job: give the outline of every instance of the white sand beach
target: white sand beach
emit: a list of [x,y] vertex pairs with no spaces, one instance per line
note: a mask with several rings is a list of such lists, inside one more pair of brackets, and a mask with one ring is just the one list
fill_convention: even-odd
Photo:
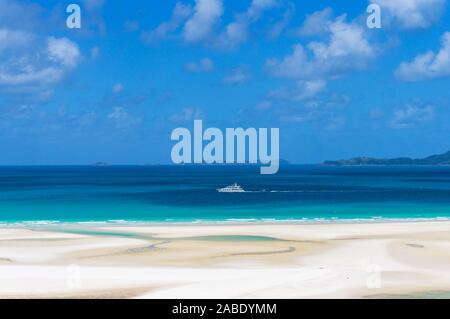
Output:
[[419,222],[384,222],[362,223],[286,224],[281,223],[209,224],[78,225],[18,227],[11,226],[0,228],[0,298],[375,298],[423,295],[437,296],[450,292],[450,221],[423,221]]

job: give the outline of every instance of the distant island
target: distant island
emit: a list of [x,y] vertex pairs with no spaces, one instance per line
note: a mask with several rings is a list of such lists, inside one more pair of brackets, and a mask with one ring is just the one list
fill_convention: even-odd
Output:
[[111,165],[105,162],[97,162],[93,164],[95,165],[93,166],[103,166],[101,167],[105,166],[109,166]]
[[443,154],[428,156],[429,157],[419,159],[415,159],[406,157],[395,158],[391,159],[382,159],[367,157],[356,157],[351,159],[345,160],[327,161],[323,162],[323,165],[334,166],[349,166],[372,165],[450,165],[450,151]]

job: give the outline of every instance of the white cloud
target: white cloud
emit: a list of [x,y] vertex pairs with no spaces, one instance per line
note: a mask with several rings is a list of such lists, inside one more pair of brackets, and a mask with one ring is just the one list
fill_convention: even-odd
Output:
[[[281,121],[298,123],[309,122],[316,122],[326,129],[337,129],[345,125],[345,118],[341,113],[343,107],[348,104],[350,100],[347,96],[319,95],[326,90],[328,82],[339,78],[350,72],[365,69],[378,52],[378,48],[370,43],[365,25],[346,21],[346,14],[333,19],[327,20],[331,13],[330,9],[310,15],[309,21],[327,21],[322,23],[324,29],[320,30],[311,22],[307,22],[302,30],[304,35],[321,35],[321,41],[311,41],[305,45],[295,44],[291,53],[281,58],[271,58],[266,60],[266,68],[273,76],[293,80],[292,84],[270,91],[267,96],[272,99],[278,99],[295,110],[281,117]],[[306,108],[302,110],[296,109],[299,101]]]
[[66,75],[73,71],[80,62],[82,57],[78,44],[64,37],[46,37],[46,32],[53,27],[54,17],[52,11],[35,3],[27,3],[22,1],[6,0],[0,0],[0,94],[12,96],[19,98],[21,103],[28,103],[32,101],[48,101],[51,96],[56,85],[62,81]]
[[191,6],[185,5],[181,2],[177,2],[173,10],[172,15],[169,21],[165,21],[158,25],[154,30],[142,32],[141,36],[143,40],[150,43],[165,39],[167,37],[177,30],[185,20],[189,18],[192,14],[192,10]]
[[266,11],[271,9],[279,5],[279,0],[252,0],[251,4],[245,12],[240,14],[236,16],[236,18],[233,22],[229,23],[218,37],[216,45],[223,48],[232,48],[244,42],[248,39],[249,35],[249,29],[250,25],[256,22],[260,19],[262,14]]
[[273,24],[268,33],[269,38],[271,39],[275,39],[279,37],[287,27],[289,24],[294,15],[295,10],[295,6],[293,4],[289,4],[288,8],[285,10],[280,20],[277,22]]
[[115,94],[117,94],[123,91],[124,89],[124,87],[122,83],[118,83],[114,84],[112,88],[112,92]]
[[192,107],[186,107],[181,110],[181,112],[173,114],[169,117],[169,121],[178,124],[184,123],[191,122],[194,120],[203,119],[203,115],[201,111],[199,109]]
[[79,49],[77,44],[66,38],[61,38],[49,37],[47,41],[47,46],[48,54],[49,58],[55,62],[60,63],[63,65],[71,68],[77,65],[81,56]]
[[327,82],[323,80],[316,80],[302,81],[297,81],[297,82],[293,89],[291,89],[284,87],[273,90],[269,92],[268,96],[271,98],[278,99],[295,101],[299,101],[309,99],[324,91],[327,85]]
[[301,100],[315,96],[319,93],[325,90],[327,84],[326,81],[322,80],[314,80],[310,81],[300,81],[298,84],[299,90],[298,94],[293,98],[296,100]]
[[301,36],[312,36],[325,34],[333,15],[333,10],[328,7],[320,11],[315,12],[307,16],[301,27],[298,29],[297,33]]
[[63,74],[63,70],[53,67],[48,67],[40,69],[34,67],[28,64],[25,64],[20,67],[23,69],[18,72],[11,71],[7,70],[0,70],[0,85],[10,85],[8,86],[22,85],[35,83],[38,84],[52,84],[60,80]]
[[185,65],[186,70],[190,72],[198,72],[196,73],[203,72],[212,72],[214,69],[214,64],[212,60],[208,58],[204,58],[197,62],[190,62]]
[[78,64],[81,58],[81,54],[76,43],[73,42],[66,38],[58,38],[50,37],[45,39],[28,33],[11,31],[2,33],[4,41],[11,43],[17,38],[17,34],[21,34],[24,39],[27,38],[27,46],[18,45],[14,46],[10,45],[8,50],[0,51],[0,90],[5,93],[12,94],[19,94],[34,95],[39,98],[48,98],[51,94],[53,86],[62,80],[63,77]]
[[186,42],[193,43],[208,40],[213,33],[213,31],[220,19],[223,14],[223,6],[221,0],[197,0],[194,9],[194,13],[186,23],[184,26],[183,35]]
[[[178,35],[177,31],[181,26],[182,30],[180,35],[183,41],[187,43],[200,43],[212,47],[223,49],[231,49],[247,41],[250,33],[250,26],[260,20],[264,12],[279,6],[284,2],[279,0],[252,0],[250,4],[246,10],[240,13],[234,14],[234,18],[229,23],[222,25],[221,20],[225,12],[223,0],[195,0],[194,8],[177,2],[173,12],[172,17],[169,21],[161,23],[155,30],[142,32],[142,37],[144,41],[151,42],[166,38],[170,35]],[[283,16],[282,20],[278,23],[268,32],[271,37],[277,37],[286,26],[292,15],[292,5],[289,3],[288,9]]]
[[109,120],[114,124],[116,128],[121,129],[125,129],[134,126],[139,125],[142,121],[142,119],[134,116],[128,113],[124,108],[120,107],[116,107],[111,113],[107,115],[108,120]]
[[395,129],[399,129],[412,128],[430,121],[434,119],[434,107],[430,105],[424,107],[420,107],[415,105],[410,104],[403,108],[398,109],[394,111],[393,117],[390,122],[390,126]]
[[370,2],[380,5],[382,12],[383,23],[393,24],[394,25],[404,29],[409,29],[426,28],[437,22],[444,12],[446,4],[446,0],[370,0]]
[[233,70],[230,74],[223,79],[223,82],[227,84],[241,84],[247,81],[251,78],[251,74],[250,73],[246,67],[238,67]]
[[330,34],[330,39],[329,43],[317,42],[310,42],[309,47],[313,52],[316,59],[321,60],[332,59],[352,56],[358,58],[362,57],[364,59],[373,55],[373,50],[368,41],[363,29],[360,25],[345,22],[345,16],[341,16],[329,26]]
[[341,75],[349,71],[363,69],[367,66],[369,60],[376,55],[376,49],[370,45],[364,28],[356,23],[350,23],[346,22],[346,16],[344,15],[337,18],[327,26],[328,38],[328,42],[323,42],[317,41],[311,42],[307,45],[308,53],[302,45],[298,44],[293,47],[293,52],[281,59],[274,58],[266,60],[266,67],[274,76],[298,79],[314,79],[328,77],[333,78]]
[[5,29],[7,28],[0,28],[0,53],[5,50],[10,49],[16,49],[16,48],[25,46],[30,41],[31,35],[28,33],[20,31]]
[[252,2],[246,13],[247,17],[251,20],[259,19],[260,15],[266,10],[270,9],[280,4],[278,0],[252,0]]
[[293,50],[292,54],[288,55],[281,59],[273,58],[266,60],[266,66],[272,74],[278,77],[298,78],[310,76],[312,70],[308,70],[307,67],[309,62],[305,51],[302,45],[298,44],[293,46]]
[[395,72],[397,78],[404,81],[416,81],[441,77],[450,76],[450,32],[445,32],[441,39],[441,47],[437,53],[431,51],[418,55],[410,62],[405,62],[401,63]]

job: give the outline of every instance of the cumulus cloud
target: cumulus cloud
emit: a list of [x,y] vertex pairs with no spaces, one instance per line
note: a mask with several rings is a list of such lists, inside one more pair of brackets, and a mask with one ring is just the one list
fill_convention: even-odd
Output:
[[81,55],[77,44],[66,38],[61,38],[49,37],[47,41],[47,47],[49,59],[57,63],[59,63],[70,68],[75,67],[78,63]]
[[[329,8],[309,15],[300,29],[302,35],[312,35],[319,36],[320,40],[310,41],[306,45],[298,44],[294,45],[291,53],[279,58],[270,58],[266,60],[265,66],[269,73],[276,77],[291,79],[291,85],[278,88],[269,92],[267,97],[273,100],[278,100],[293,110],[280,117],[282,121],[292,123],[303,123],[307,122],[318,123],[323,129],[335,130],[345,125],[345,117],[341,113],[343,107],[349,103],[350,99],[346,96],[323,95],[327,88],[328,82],[344,76],[350,72],[365,69],[378,52],[378,48],[370,43],[365,25],[361,25],[356,22],[348,22],[345,14],[335,18],[331,18],[332,12]],[[305,107],[298,110],[299,101]]]
[[434,119],[434,108],[431,104],[423,107],[415,105],[410,104],[405,107],[397,109],[394,113],[392,118],[390,122],[390,126],[395,129],[399,129],[412,128],[416,127],[430,121]]
[[280,59],[278,58],[271,58],[266,61],[266,68],[274,75],[278,77],[298,78],[310,76],[312,69],[307,70],[304,66],[308,66],[309,61],[307,55],[303,46],[299,44],[293,46],[293,52]]
[[370,0],[370,2],[380,5],[382,12],[383,21],[389,24],[397,26],[403,29],[410,29],[427,28],[439,20],[445,10],[446,0]]
[[190,62],[185,65],[186,70],[190,72],[194,72],[198,73],[205,72],[212,72],[214,69],[214,64],[212,60],[208,58],[204,58],[197,62]]
[[376,50],[369,42],[367,36],[363,27],[355,23],[346,22],[346,16],[342,15],[329,24],[327,28],[328,41],[314,41],[309,43],[306,48],[300,44],[294,45],[292,53],[282,58],[271,58],[266,61],[266,67],[274,76],[298,79],[310,79],[326,77],[334,77],[339,76],[351,70],[364,69],[367,65],[369,60],[376,55]]
[[253,20],[258,19],[263,12],[276,6],[279,4],[279,0],[252,0],[251,4],[246,13],[247,16],[249,20]]
[[142,32],[141,36],[143,40],[150,43],[165,39],[178,29],[181,27],[182,23],[186,21],[192,14],[192,10],[191,6],[184,4],[180,2],[177,2],[173,10],[170,20],[163,22],[157,26],[154,30],[146,31]]
[[[244,42],[248,39],[249,35],[249,29],[250,25],[258,21],[261,17],[264,12],[273,8],[279,5],[279,0],[252,0],[250,5],[245,12],[237,15],[235,20],[227,25],[218,37],[217,41],[217,45],[221,47],[228,48],[232,48]],[[275,30],[276,33],[280,31]]]
[[208,40],[213,33],[214,29],[217,25],[220,19],[223,14],[223,5],[221,0],[197,0],[194,9],[194,13],[189,19],[184,26],[183,35],[184,41],[192,43]]
[[46,98],[50,96],[54,85],[58,83],[63,77],[77,66],[81,60],[81,53],[77,44],[65,37],[47,37],[42,34],[42,26],[46,25],[41,16],[44,9],[38,5],[9,0],[9,1],[0,0],[0,92],[8,94],[33,95],[40,98]]
[[222,80],[226,84],[241,84],[248,81],[251,77],[251,75],[249,71],[246,67],[238,67],[231,71],[231,73]]
[[[3,110],[0,116],[4,133],[38,135],[44,133],[58,132],[63,129],[65,134],[69,132],[75,132],[74,128],[92,121],[92,113],[79,114],[80,108],[71,112],[65,111],[63,107],[52,102],[53,93],[64,80],[77,69],[83,59],[79,45],[75,41],[60,35],[62,30],[55,30],[56,22],[62,29],[65,25],[65,7],[41,5],[36,1],[0,0],[0,93],[3,103]],[[89,1],[84,3],[83,30],[89,25],[88,8],[94,10],[102,3],[98,1]],[[53,35],[48,34],[52,30]]]
[[[187,43],[193,44],[197,43],[220,49],[232,49],[248,40],[250,33],[250,27],[261,19],[263,13],[273,8],[280,6],[284,2],[279,0],[252,0],[247,9],[242,12],[235,14],[231,22],[225,23],[221,23],[225,12],[225,8],[222,0],[196,0],[193,7],[178,2],[173,11],[172,18],[168,21],[162,23],[154,30],[143,32],[142,37],[145,41],[150,42],[167,38],[171,35],[173,35]],[[292,6],[290,3],[281,20],[273,26],[269,32],[269,36],[273,37],[277,37],[286,26],[292,15]]]
[[328,7],[320,11],[317,11],[307,16],[301,27],[297,30],[298,35],[303,36],[309,36],[322,35],[326,33],[329,24],[333,15],[333,10]]
[[[9,50],[0,53],[0,90],[10,94],[38,94],[41,96],[49,96],[53,85],[57,84],[68,72],[77,66],[81,58],[81,54],[77,44],[66,38],[61,38],[49,37],[45,39],[41,38],[35,39],[26,50],[19,46],[9,46]],[[6,32],[6,36],[10,35],[14,37],[15,32]],[[33,37],[30,34],[28,38]],[[7,42],[9,38],[5,38]]]
[[395,72],[397,78],[403,81],[417,81],[442,77],[446,76],[450,76],[450,32],[445,32],[441,39],[441,47],[437,53],[431,51],[418,55],[410,62],[405,62],[401,63]]
[[[37,4],[8,0],[0,0],[0,92],[5,95],[12,95],[23,98],[23,102],[28,103],[27,99],[42,100],[47,100],[51,95],[55,86],[68,74],[78,66],[82,58],[80,50],[77,43],[65,37],[46,36],[45,32],[49,26],[48,10]],[[47,20],[43,18],[45,13]]]

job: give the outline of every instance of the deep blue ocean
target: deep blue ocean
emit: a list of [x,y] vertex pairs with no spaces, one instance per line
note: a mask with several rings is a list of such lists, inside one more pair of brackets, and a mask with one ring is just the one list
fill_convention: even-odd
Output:
[[[260,175],[258,166],[104,166],[14,167],[0,167],[0,222],[18,222],[51,221],[55,222],[130,221],[176,222],[240,220],[323,220],[362,219],[445,218],[450,217],[450,167],[339,167],[292,165],[284,165],[276,175]],[[237,182],[248,192],[242,193],[220,193],[215,190]]]

